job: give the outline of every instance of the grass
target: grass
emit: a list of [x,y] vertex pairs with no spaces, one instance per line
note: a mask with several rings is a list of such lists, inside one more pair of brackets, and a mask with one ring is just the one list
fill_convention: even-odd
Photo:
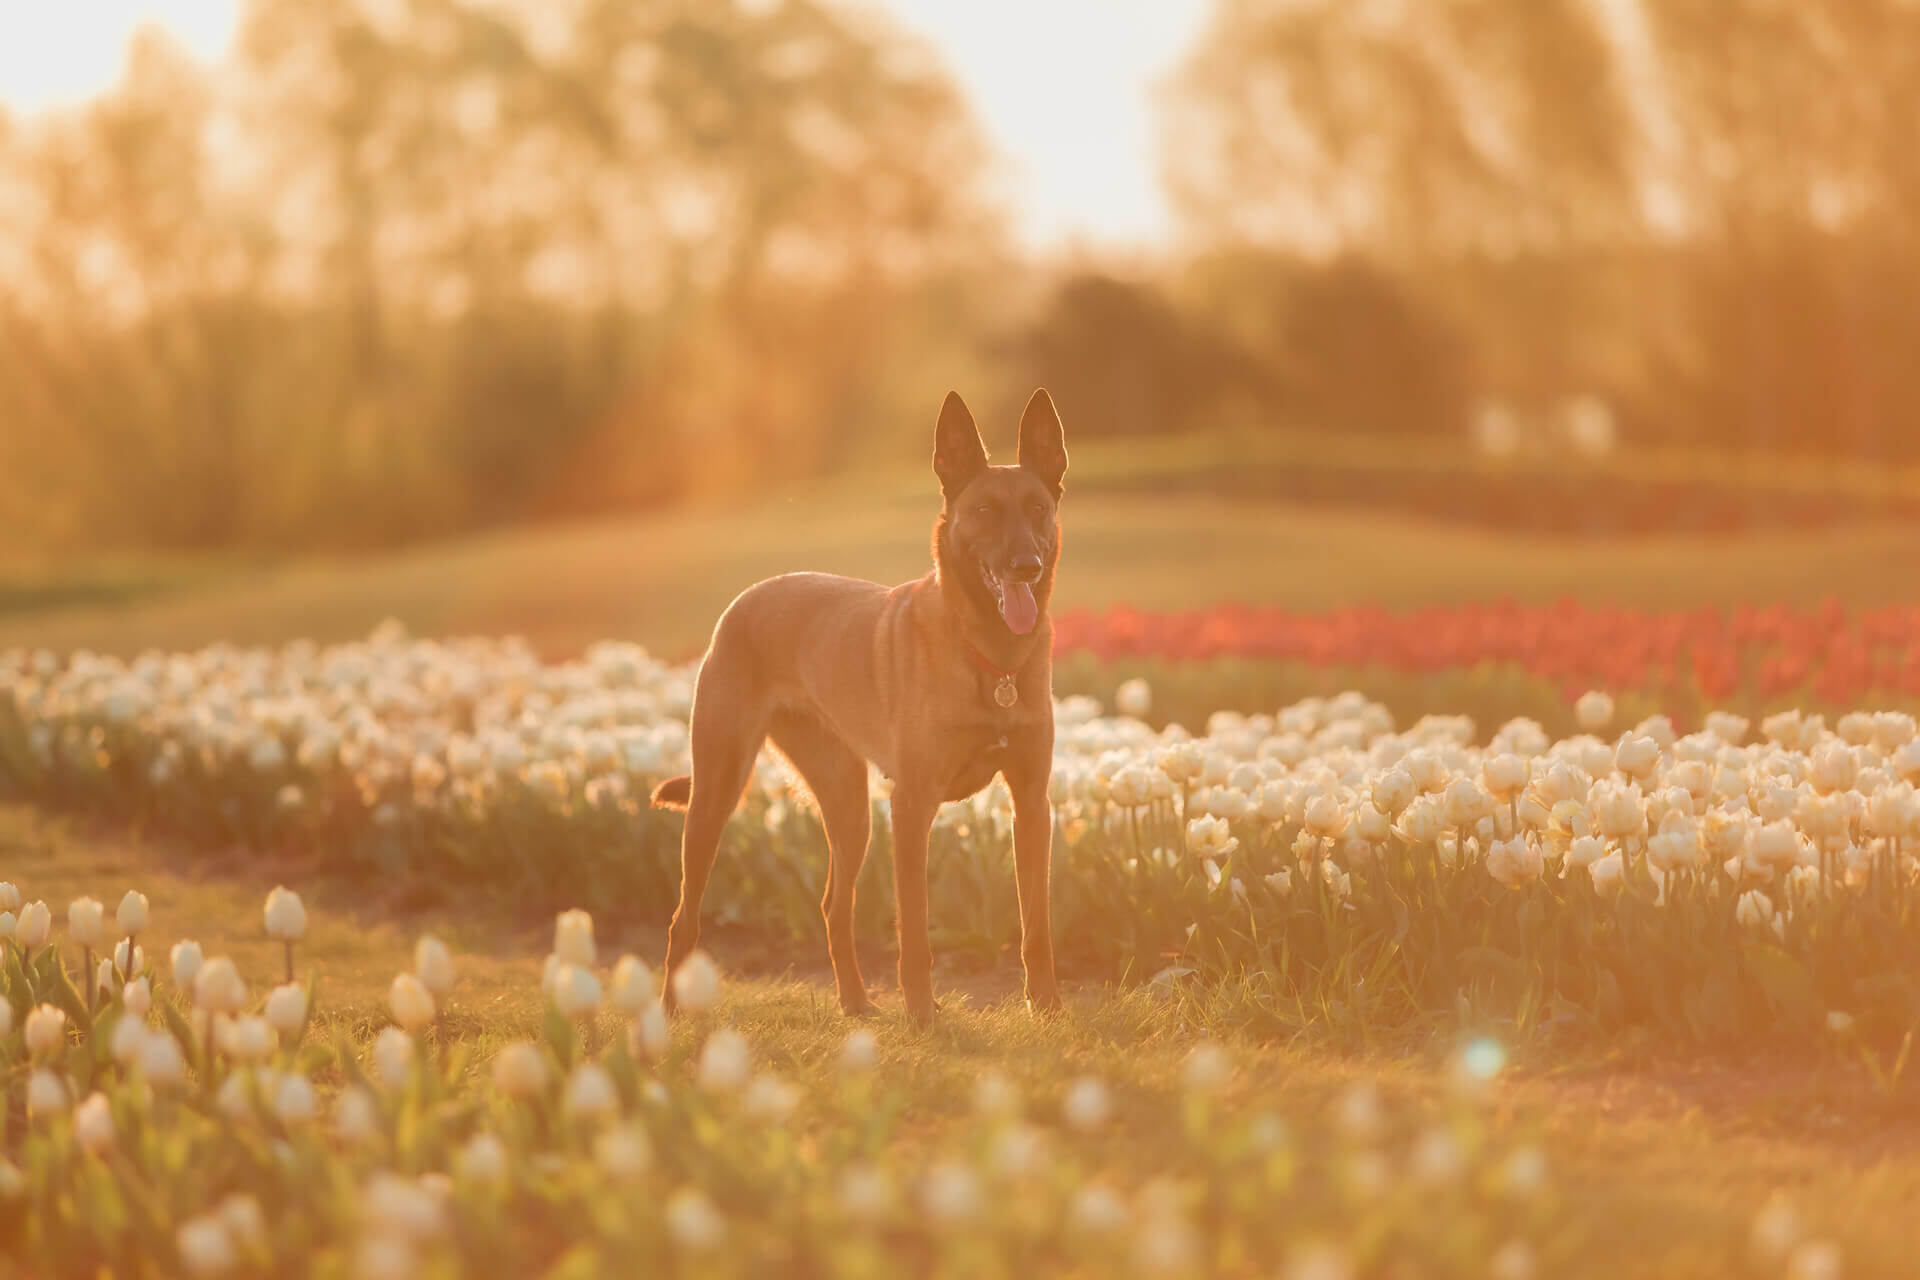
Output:
[[[604,637],[632,639],[673,658],[697,654],[724,604],[752,581],[780,572],[814,568],[896,583],[924,573],[937,497],[931,475],[888,469],[746,504],[695,506],[640,516],[496,532],[380,554],[304,558],[273,564],[227,562],[202,575],[170,560],[141,583],[118,571],[112,591],[63,599],[38,568],[32,581],[0,571],[0,644],[115,651],[357,637],[390,615],[423,634],[525,634],[547,653],[570,653]],[[1878,604],[1920,598],[1920,581],[1887,572],[1920,556],[1920,529],[1885,524],[1730,536],[1670,536],[1629,540],[1553,538],[1461,528],[1382,513],[1302,507],[1196,491],[1179,478],[1194,468],[1233,461],[1225,438],[1206,438],[1172,464],[1150,451],[1116,460],[1088,447],[1085,484],[1071,488],[1064,510],[1066,542],[1055,607],[1123,602],[1143,607],[1185,607],[1236,599],[1311,609],[1358,602],[1397,607],[1503,598],[1544,602],[1563,596],[1668,609],[1749,602]]]
[[[1909,1274],[1911,1250],[1910,1206],[1920,1194],[1920,1118],[1910,1097],[1877,1092],[1854,1065],[1833,1058],[1787,1061],[1671,1057],[1622,1044],[1542,1061],[1522,1055],[1501,1079],[1491,1117],[1495,1140],[1538,1139],[1546,1148],[1559,1192],[1586,1228],[1552,1275],[1721,1275],[1730,1250],[1739,1251],[1754,1210],[1777,1190],[1791,1194],[1811,1228],[1845,1243],[1849,1277]],[[313,922],[300,961],[321,973],[319,1000],[330,1027],[363,1042],[386,1021],[385,988],[420,931],[436,931],[460,952],[460,982],[451,1006],[451,1033],[482,1050],[538,1032],[537,977],[548,934],[544,922],[415,908],[373,886],[303,878],[304,868],[235,856],[225,864],[186,859],[169,846],[12,806],[0,808],[0,874],[56,907],[85,892],[112,902],[129,885],[152,899],[155,949],[186,935],[233,956],[256,985],[278,974],[280,950],[261,934],[261,900],[278,878],[304,890]],[[1166,1166],[1169,1139],[1145,1119],[1164,1115],[1184,1058],[1202,1032],[1230,1024],[1232,992],[1207,998],[1078,987],[1062,1020],[1036,1023],[1013,996],[1018,976],[1007,968],[981,977],[936,976],[947,1007],[932,1032],[911,1031],[890,999],[876,1023],[884,1081],[906,1107],[905,1141],[932,1144],[965,1135],[972,1082],[994,1067],[1020,1085],[1038,1119],[1050,1120],[1071,1077],[1097,1072],[1115,1088],[1117,1116],[1094,1153],[1113,1180],[1131,1186]],[[1301,1136],[1324,1131],[1342,1091],[1359,1081],[1376,1085],[1410,1129],[1445,1105],[1451,1086],[1445,1053],[1348,1057],[1303,1039],[1280,1044],[1230,1036],[1237,1068],[1224,1100],[1229,1108],[1277,1107]],[[762,1057],[809,1089],[830,1089],[847,1022],[838,1015],[814,957],[754,954],[720,939],[713,949],[734,976],[718,1017],[737,1025]],[[659,935],[600,919],[602,954],[659,954]],[[871,957],[867,971],[883,984],[884,961]]]

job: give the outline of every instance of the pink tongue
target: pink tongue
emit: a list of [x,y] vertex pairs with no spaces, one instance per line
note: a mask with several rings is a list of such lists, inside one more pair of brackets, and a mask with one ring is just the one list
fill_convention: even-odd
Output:
[[1031,631],[1037,619],[1037,606],[1029,584],[1020,582],[1006,582],[999,605],[1004,621],[1013,633],[1023,635]]

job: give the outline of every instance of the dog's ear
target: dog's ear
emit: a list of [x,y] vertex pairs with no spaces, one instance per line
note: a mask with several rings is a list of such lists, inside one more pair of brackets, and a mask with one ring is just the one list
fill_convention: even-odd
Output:
[[944,496],[951,499],[988,466],[988,456],[974,420],[958,393],[949,391],[937,421],[933,466]]
[[1034,391],[1024,411],[1019,425],[1018,456],[1019,465],[1039,476],[1057,500],[1061,495],[1068,462],[1064,441],[1064,430],[1052,399],[1045,388]]

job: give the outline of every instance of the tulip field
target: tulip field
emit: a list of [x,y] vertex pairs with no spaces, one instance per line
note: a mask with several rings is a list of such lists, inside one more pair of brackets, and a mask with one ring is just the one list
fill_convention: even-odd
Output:
[[[285,887],[247,911],[261,947],[239,960],[181,938],[135,885],[79,885],[66,901],[2,883],[0,1237],[29,1274],[601,1275],[644,1256],[668,1274],[1458,1276],[1614,1275],[1620,1246],[1505,1091],[1508,1058],[1585,1060],[1625,1043],[1654,1054],[1764,1055],[1848,1070],[1890,1109],[1910,1105],[1909,1055],[1920,1018],[1920,615],[1787,610],[1678,615],[1519,606],[1441,611],[1063,613],[1055,770],[1054,930],[1071,1010],[1049,1030],[1011,1003],[975,1009],[964,995],[929,1033],[888,1012],[862,1027],[700,960],[677,976],[686,1019],[667,1025],[649,955],[609,953],[594,929],[658,926],[675,900],[679,818],[645,806],[653,782],[685,771],[692,669],[615,642],[555,662],[515,639],[422,640],[389,623],[359,642],[110,655],[0,652],[0,798],[169,841],[184,862],[246,855],[449,912],[551,920],[551,954],[500,986],[493,1021],[462,993],[470,962],[435,935],[416,938],[376,988],[330,1010],[328,969],[304,955],[309,908]],[[720,962],[730,937],[819,966],[825,845],[803,792],[769,753],[728,832],[706,905]],[[1009,800],[999,784],[941,812],[929,874],[938,989],[1017,962]],[[1876,1273],[1784,1201],[1756,1194],[1660,1274],[1823,1277]],[[1426,1059],[1445,1086],[1408,1100],[1355,1074],[1302,1115],[1259,1082],[1276,1044],[1331,1060]],[[1539,710],[1483,723],[1340,689],[1376,677],[1443,689],[1514,680]],[[875,840],[857,905],[857,928],[882,946],[891,921],[884,778],[876,778]],[[1053,1036],[1058,1059],[1013,1080],[993,1057]],[[1161,1064],[1151,1087],[1121,1087],[1135,1053]],[[964,1053],[974,1068],[937,1078],[943,1055]]]

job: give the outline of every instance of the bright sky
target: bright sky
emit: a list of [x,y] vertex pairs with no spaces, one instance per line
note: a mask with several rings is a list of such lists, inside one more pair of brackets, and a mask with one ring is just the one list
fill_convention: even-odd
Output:
[[[1025,238],[1035,249],[1080,244],[1092,248],[1152,247],[1170,233],[1170,215],[1158,185],[1151,91],[1198,32],[1207,0],[873,0],[935,44],[971,97],[984,127],[1006,161],[1005,183]],[[241,0],[0,0],[0,96],[13,110],[26,112],[82,99],[108,86],[117,77],[128,36],[141,21],[159,20],[200,57],[217,58],[229,41]]]

